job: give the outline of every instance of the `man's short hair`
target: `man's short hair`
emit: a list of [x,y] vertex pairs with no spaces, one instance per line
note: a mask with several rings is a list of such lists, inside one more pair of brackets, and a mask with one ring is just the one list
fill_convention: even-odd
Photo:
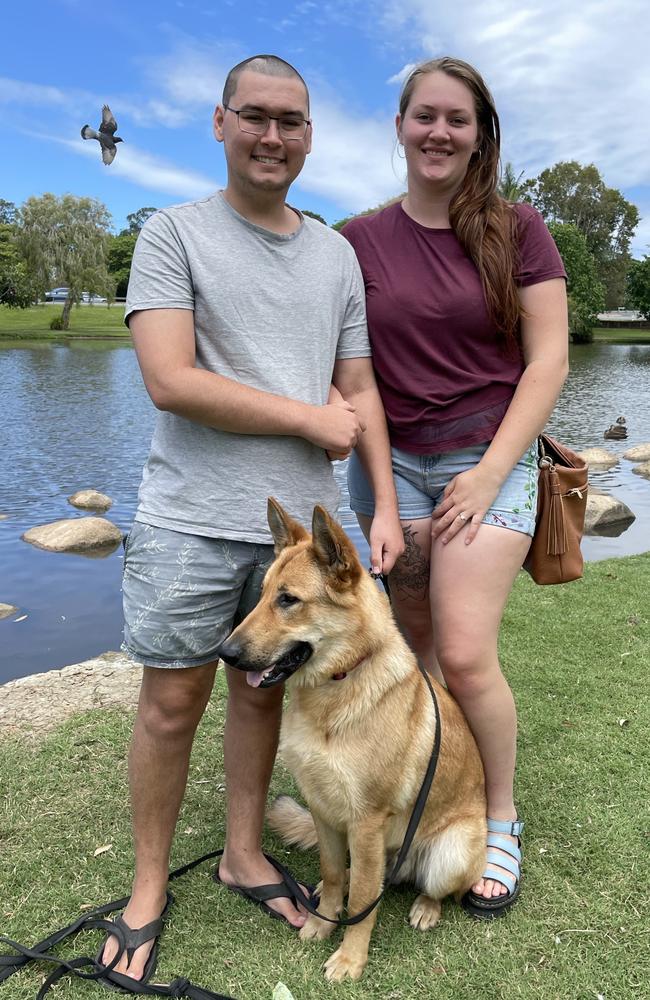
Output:
[[243,71],[248,70],[268,76],[289,78],[293,77],[298,79],[304,86],[307,100],[307,111],[309,115],[309,94],[306,82],[298,71],[290,64],[280,57],[270,54],[260,54],[245,59],[230,70],[225,82],[222,99],[223,106],[228,106],[236,90],[239,77]]

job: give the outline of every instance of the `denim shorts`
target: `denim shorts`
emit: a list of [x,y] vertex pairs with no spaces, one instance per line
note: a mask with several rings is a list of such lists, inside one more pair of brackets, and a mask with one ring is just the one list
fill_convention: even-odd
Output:
[[135,660],[151,667],[176,668],[200,666],[216,660],[218,648],[232,630],[257,604],[265,574],[274,557],[273,546],[193,535],[135,522],[126,541],[123,578],[124,636],[123,650]]
[[[399,509],[400,521],[428,518],[443,498],[443,491],[452,478],[478,464],[488,447],[487,442],[451,452],[431,455],[419,455],[392,448],[392,462]],[[536,441],[529,446],[504,483],[493,504],[482,518],[482,523],[503,527],[530,535],[534,534],[537,497],[537,450]],[[348,465],[348,486],[351,507],[357,514],[373,516],[375,499],[358,457],[353,452]]]

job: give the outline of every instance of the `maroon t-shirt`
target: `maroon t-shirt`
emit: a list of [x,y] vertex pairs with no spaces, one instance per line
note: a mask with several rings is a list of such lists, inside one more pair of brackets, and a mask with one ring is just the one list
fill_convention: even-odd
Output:
[[[388,422],[391,443],[398,448],[417,454],[448,452],[492,439],[507,409],[523,371],[523,359],[520,350],[505,352],[496,327],[490,320],[478,271],[451,229],[430,229],[416,222],[396,203],[373,215],[354,219],[341,230],[357,252],[366,288],[368,323],[375,371]],[[520,262],[516,279],[521,287],[566,275],[559,252],[540,214],[529,204],[516,205],[519,222]]]

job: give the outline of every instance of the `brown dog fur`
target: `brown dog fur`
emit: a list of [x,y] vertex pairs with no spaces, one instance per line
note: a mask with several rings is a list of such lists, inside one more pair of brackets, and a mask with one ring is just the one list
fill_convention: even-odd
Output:
[[[395,624],[388,602],[361,566],[355,548],[339,525],[319,506],[313,512],[312,537],[271,498],[268,515],[277,557],[267,573],[260,603],[232,634],[242,652],[243,669],[263,670],[284,655],[297,641],[311,644],[312,657],[288,679],[289,702],[283,717],[280,750],[309,806],[309,812],[284,795],[270,808],[269,823],[287,842],[320,847],[322,883],[320,911],[331,918],[342,912],[348,849],[351,858],[347,912],[353,916],[373,901],[381,891],[387,860],[398,851],[434,744],[435,718],[431,696],[414,657]],[[482,875],[486,850],[486,812],[483,771],[477,747],[460,709],[445,690],[433,680],[441,717],[442,740],[438,767],[417,832],[399,878],[414,883],[420,892],[410,911],[410,924],[424,931],[439,920],[442,899],[452,893],[458,898]],[[359,924],[346,928],[341,945],[327,960],[324,971],[328,980],[358,979],[367,964],[369,942],[377,910]],[[300,932],[301,939],[327,939],[335,926],[311,915]]]

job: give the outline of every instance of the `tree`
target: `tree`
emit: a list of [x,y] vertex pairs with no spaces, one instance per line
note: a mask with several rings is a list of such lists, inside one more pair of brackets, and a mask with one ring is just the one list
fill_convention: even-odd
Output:
[[16,212],[17,212],[15,204],[4,199],[0,198],[0,224],[14,225],[16,218]]
[[157,211],[156,207],[147,206],[139,209],[135,212],[126,215],[128,227],[120,232],[120,235],[130,234],[137,236],[148,218]]
[[631,262],[630,243],[639,219],[638,208],[624,198],[619,190],[607,187],[595,165],[583,166],[574,160],[560,163],[544,171],[536,178],[526,181],[522,186],[523,197],[537,207],[547,222],[571,223],[585,235],[588,247],[595,259],[599,278],[605,287],[606,305],[613,308],[623,301],[626,274]]
[[327,225],[326,220],[319,214],[312,211],[305,209],[300,210],[303,215],[307,216],[316,220],[325,225]]
[[627,278],[627,291],[626,302],[633,308],[638,310],[646,319],[650,319],[650,257],[646,255],[643,260],[636,260],[632,261]]
[[521,199],[524,187],[522,180],[524,173],[523,169],[517,176],[512,162],[507,162],[505,166],[497,188],[499,195],[509,202],[514,203]]
[[20,209],[17,241],[36,291],[41,295],[53,284],[67,286],[69,290],[61,318],[61,329],[68,329],[71,304],[80,302],[82,290],[112,296],[113,287],[107,268],[107,254],[111,217],[105,206],[97,200],[67,195],[60,197],[48,193],[40,197],[30,197]]
[[0,304],[16,307],[27,307],[35,299],[35,293],[29,281],[25,264],[21,257],[16,244],[16,226],[0,221]]
[[108,253],[108,268],[115,285],[115,296],[122,297],[126,295],[130,273],[131,263],[137,238],[137,234],[125,230],[118,235],[110,238]]
[[605,298],[603,285],[598,276],[595,258],[588,246],[586,238],[575,225],[550,221],[548,227],[562,257],[567,272],[568,282],[567,286],[569,310],[569,333],[573,343],[590,343],[593,339],[593,327],[598,312],[603,309]]
[[376,206],[348,216],[332,224],[332,228],[338,231],[348,222],[355,218],[374,214],[391,205],[397,202],[401,202],[405,196],[406,192],[400,194],[392,197]]

